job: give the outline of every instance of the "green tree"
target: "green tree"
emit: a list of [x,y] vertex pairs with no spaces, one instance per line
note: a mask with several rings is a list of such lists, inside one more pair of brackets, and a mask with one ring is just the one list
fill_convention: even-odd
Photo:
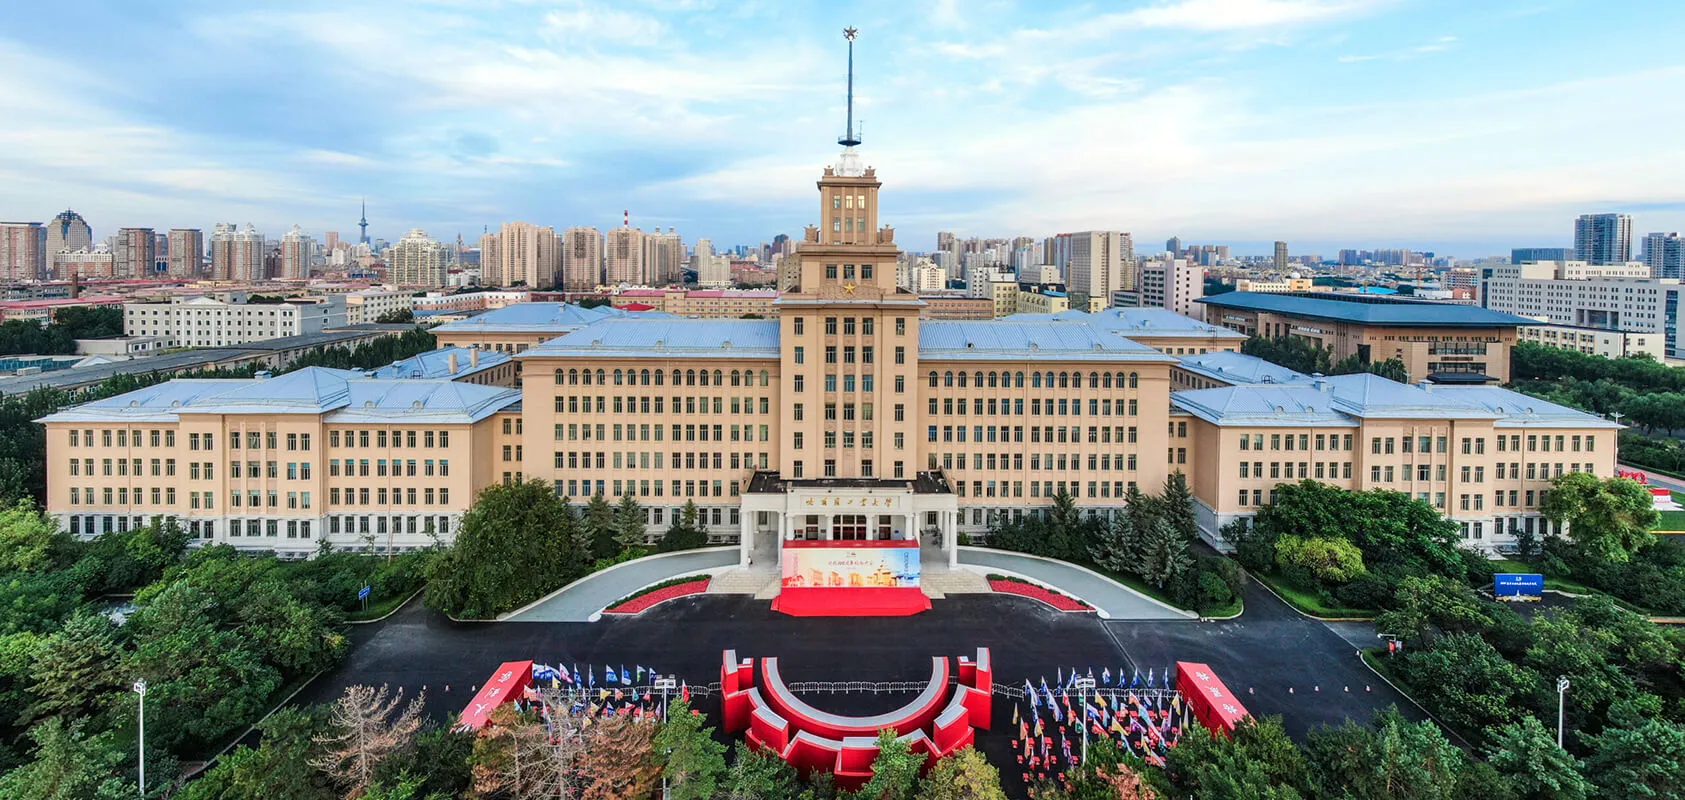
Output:
[[1407,577],[1399,582],[1395,595],[1395,607],[1379,615],[1376,620],[1377,630],[1418,643],[1425,641],[1433,633],[1483,633],[1493,627],[1495,621],[1478,595],[1465,584],[1437,575],[1421,577]]
[[853,796],[854,800],[914,800],[914,794],[918,787],[919,774],[924,762],[924,756],[912,752],[906,742],[899,740],[892,729],[885,729],[879,732],[876,742],[878,753],[872,763],[872,776]]
[[725,800],[781,800],[796,796],[797,776],[794,768],[777,755],[752,748],[741,740],[733,745],[731,768],[722,783],[721,797]]
[[1176,796],[1200,800],[1301,800],[1309,789],[1306,783],[1307,765],[1304,754],[1287,735],[1278,716],[1248,719],[1237,726],[1232,737],[1210,733],[1198,726],[1184,734],[1177,746],[1168,751],[1167,768],[1171,783],[1178,791]]
[[1088,557],[1096,564],[1108,570],[1121,573],[1135,573],[1140,567],[1140,555],[1134,550],[1138,544],[1130,515],[1122,510],[1115,510],[1088,548]]
[[322,726],[322,714],[319,708],[282,707],[257,726],[263,737],[257,748],[240,746],[218,758],[214,766],[202,776],[186,784],[177,796],[178,800],[334,800],[340,796],[311,761],[321,755],[313,739]]
[[1393,657],[1395,669],[1409,685],[1415,698],[1428,708],[1434,709],[1445,722],[1462,731],[1472,732],[1514,721],[1523,715],[1540,680],[1538,673],[1510,662],[1479,636],[1468,634],[1453,634],[1437,639],[1427,647],[1408,649],[1403,655]]
[[101,614],[79,613],[71,618],[60,630],[41,639],[34,653],[31,692],[37,700],[29,707],[28,717],[39,720],[54,715],[76,720],[95,711],[102,695],[125,687],[120,674],[113,666],[121,662],[122,653],[113,624]]
[[624,553],[645,546],[645,540],[647,524],[644,510],[629,492],[622,497],[615,511],[613,524],[614,540]]
[[711,800],[727,771],[724,755],[726,747],[712,739],[711,728],[704,728],[702,716],[691,714],[690,703],[681,700],[672,702],[655,738],[654,745],[656,760],[668,782],[671,800]]
[[1191,543],[1199,538],[1199,534],[1195,509],[1195,500],[1184,474],[1178,470],[1167,477],[1163,490],[1158,500],[1159,509],[1169,527],[1187,541]]
[[1161,517],[1155,517],[1143,533],[1143,555],[1140,574],[1143,579],[1161,588],[1175,581],[1193,565],[1193,560],[1188,551],[1190,543]]
[[1276,565],[1284,576],[1305,586],[1332,586],[1349,582],[1365,572],[1362,552],[1352,543],[1342,538],[1312,537],[1307,538],[1294,535],[1285,535],[1278,538],[1275,544]]
[[1599,734],[1585,737],[1592,751],[1586,763],[1587,775],[1597,788],[1597,796],[1605,800],[1677,800],[1685,790],[1685,727],[1660,720],[1649,720],[1633,727],[1614,728]]
[[0,511],[0,570],[9,571],[39,572],[52,568],[74,545],[49,517],[36,511],[34,504],[27,500],[19,500]]
[[53,314],[53,324],[65,329],[66,334],[72,339],[89,339],[114,337],[123,335],[124,330],[123,311],[121,307],[71,306],[55,310]]
[[124,770],[125,754],[115,745],[111,732],[87,735],[81,722],[69,723],[56,718],[31,727],[29,735],[36,745],[35,760],[0,777],[0,797],[29,798],[33,800],[114,800],[135,796],[136,787],[114,776]]
[[968,746],[938,760],[919,786],[916,800],[1006,800],[1006,796],[1000,785],[999,773],[980,752]]
[[1339,727],[1314,729],[1307,739],[1306,752],[1310,765],[1311,781],[1321,797],[1341,797],[1366,800],[1450,800],[1457,797],[1457,776],[1466,760],[1433,722],[1410,723],[1393,707],[1376,713],[1372,728],[1348,721]]
[[608,502],[600,490],[590,499],[583,512],[582,525],[585,535],[590,538],[591,545],[590,556],[592,561],[613,558],[620,550],[615,538],[615,507]]
[[675,514],[668,528],[664,533],[657,548],[660,552],[670,552],[705,547],[708,542],[707,533],[700,528],[700,512],[693,500],[688,500],[679,513]]
[[532,481],[509,485],[495,484],[483,490],[460,526],[453,548],[431,562],[426,599],[429,606],[457,615],[487,618],[537,599],[584,574],[587,562],[575,538],[555,535],[566,523],[567,509],[544,482]]
[[1612,561],[1628,561],[1634,553],[1656,539],[1650,531],[1659,522],[1659,514],[1653,509],[1653,499],[1641,485],[1627,478],[1601,479],[1590,473],[1572,472],[1555,478],[1540,511],[1550,520],[1569,525],[1569,535],[1575,543],[1589,552]]
[[1547,730],[1535,717],[1528,715],[1517,722],[1488,731],[1487,738],[1491,743],[1486,752],[1487,760],[1501,775],[1505,776],[1523,800],[1582,800],[1592,795],[1594,788],[1580,773],[1581,763],[1556,744],[1553,732]]

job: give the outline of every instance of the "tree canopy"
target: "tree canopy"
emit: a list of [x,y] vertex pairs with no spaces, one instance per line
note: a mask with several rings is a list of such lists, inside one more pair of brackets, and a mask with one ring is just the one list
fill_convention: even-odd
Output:
[[483,490],[459,526],[453,547],[439,556],[430,572],[426,600],[428,605],[454,615],[485,619],[529,603],[585,574],[590,563],[577,538],[557,533],[572,527],[571,511],[546,483],[537,480],[505,485],[495,484]]

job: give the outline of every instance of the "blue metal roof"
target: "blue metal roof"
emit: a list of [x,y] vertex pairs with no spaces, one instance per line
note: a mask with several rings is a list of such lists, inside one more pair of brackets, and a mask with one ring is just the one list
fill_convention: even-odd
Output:
[[1368,372],[1319,378],[1304,376],[1286,384],[1253,384],[1172,393],[1172,405],[1219,425],[1264,426],[1327,425],[1342,419],[1489,419],[1498,427],[1543,427],[1620,428],[1616,422],[1497,387],[1452,387],[1436,385],[1401,384]]
[[42,422],[79,421],[177,421],[180,414],[268,414],[291,413],[325,414],[328,422],[391,422],[424,421],[447,423],[474,422],[520,400],[519,390],[439,380],[395,380],[368,378],[357,372],[311,367],[268,379],[178,379],[61,411],[38,420]]
[[[528,303],[513,304],[499,309],[489,310],[468,319],[448,323],[434,328],[435,332],[457,333],[468,332],[522,332],[527,331],[565,333],[603,319],[629,316],[629,312],[608,306],[588,308],[566,303]],[[660,312],[642,312],[637,315],[642,318],[671,316]]]
[[1218,338],[1246,339],[1245,335],[1221,326],[1211,324],[1182,315],[1170,310],[1156,307],[1136,307],[1130,308],[1114,307],[1091,313],[1076,309],[1050,314],[1017,314],[1002,318],[1009,321],[1052,321],[1079,322],[1126,337],[1133,336]]
[[[511,356],[507,353],[486,349],[478,349],[478,366],[470,366],[474,361],[475,349],[462,347],[446,347],[419,354],[415,356],[371,371],[369,377],[387,379],[450,379],[486,369],[511,361]],[[450,361],[452,355],[456,355],[456,370],[452,371]]]
[[1054,321],[1020,320],[1017,315],[996,320],[962,321],[925,321],[920,324],[919,356],[921,360],[948,360],[1031,359],[1043,356],[1065,360],[1081,360],[1174,361],[1171,357],[1122,337],[1113,335],[1085,321]]
[[543,343],[520,354],[518,358],[543,357],[695,358],[780,358],[779,322],[774,320],[710,319],[680,318],[665,314],[655,317],[640,315],[602,320]]
[[1351,294],[1323,293],[1275,293],[1232,292],[1199,299],[1195,301],[1220,308],[1273,313],[1312,319],[1375,325],[1483,328],[1508,327],[1544,324],[1532,319],[1473,306]]
[[1309,376],[1258,357],[1230,351],[1218,351],[1210,353],[1179,357],[1181,368],[1193,373],[1232,384],[1285,383]]

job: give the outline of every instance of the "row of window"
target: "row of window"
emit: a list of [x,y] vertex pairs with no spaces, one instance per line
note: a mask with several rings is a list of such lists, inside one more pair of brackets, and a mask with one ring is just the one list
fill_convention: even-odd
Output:
[[[373,491],[368,487],[344,488],[332,487],[330,491],[330,505],[450,505],[449,488],[422,487],[419,491],[416,487],[392,488],[376,487]],[[308,504],[308,492],[305,499]]]
[[[134,476],[139,477],[143,475],[143,458],[117,459],[106,458],[101,460],[101,474],[105,476]],[[150,459],[151,470],[150,474],[154,477],[173,477],[176,473],[176,459]],[[81,459],[71,458],[68,462],[70,476],[95,476],[94,458]]]
[[[555,441],[663,441],[668,428],[660,424],[641,424],[637,425],[617,423],[611,425],[604,423],[591,424],[567,423],[565,427],[559,422],[555,427]],[[728,426],[721,424],[674,424],[670,426],[671,441],[727,441]],[[770,425],[743,425],[731,424],[729,428],[729,441],[770,441]]]
[[[1061,494],[1068,494],[1073,498],[1106,499],[1126,497],[1126,490],[1136,488],[1136,481],[1086,481],[1086,495],[1083,481],[1049,481],[1027,481],[1030,498],[1053,498]],[[957,497],[987,498],[994,497],[1025,498],[1025,481],[1011,481],[975,480],[971,481],[954,481]]]
[[[970,453],[969,469],[979,471],[1009,470],[1020,471],[1025,470],[1026,458],[1024,452],[1014,453]],[[1048,470],[1082,470],[1084,456],[1080,454],[1050,454],[1030,453],[1028,457],[1028,468],[1033,471]],[[1139,457],[1135,454],[1116,454],[1107,453],[1086,455],[1087,471],[1137,470]],[[967,470],[967,453],[942,453],[939,460],[942,469]],[[1179,454],[1185,464],[1186,448],[1171,448],[1168,452],[1168,462],[1176,463]],[[927,457],[930,470],[938,468],[938,455],[930,452]]]
[[[101,429],[100,445],[106,447],[129,447],[132,440],[134,447],[143,446],[143,431],[136,429]],[[151,429],[147,440],[151,447],[174,447],[176,442],[176,431],[168,429]],[[72,428],[69,432],[69,445],[73,447],[84,446],[91,447],[95,446],[95,431],[91,429],[80,430]]]
[[[846,345],[839,347],[835,345],[825,345],[824,350],[824,363],[829,364],[875,364],[875,348],[871,345],[856,346]],[[798,345],[792,348],[793,362],[799,365],[806,363],[805,357],[806,347]],[[905,364],[905,347],[898,346],[894,348],[895,364]],[[839,352],[842,358],[839,363]]]
[[[1081,399],[1049,398],[1044,401],[1040,398],[1031,398],[1028,407],[1030,416],[1083,416],[1083,404]],[[971,415],[1025,415],[1026,404],[1023,398],[1002,399],[986,398],[971,398]],[[1108,401],[1090,397],[1087,402],[1088,416],[1138,416],[1138,400],[1118,398]],[[940,415],[967,415],[966,398],[943,397],[940,403]],[[936,416],[939,412],[938,398],[931,397],[927,399],[929,416]]]
[[[1297,462],[1297,478],[1303,479],[1314,476],[1318,480],[1350,479],[1352,472],[1352,462]],[[1295,479],[1295,462],[1269,462],[1269,478],[1283,479]],[[1241,461],[1239,465],[1239,477],[1243,479],[1265,479],[1264,462],[1249,462]]]
[[[280,493],[275,490],[261,491],[249,490],[243,493],[239,491],[230,492],[230,506],[236,508],[242,507],[253,508],[265,507],[280,508]],[[307,509],[311,508],[311,492],[286,492],[286,509]]]
[[[69,505],[85,505],[126,506],[131,505],[131,489],[127,487],[101,487],[96,495],[95,487],[69,487]],[[150,490],[136,486],[132,491],[133,505],[146,505],[150,493],[150,505],[161,506],[174,506],[177,500],[175,487],[151,487]]]
[[[617,368],[611,371],[601,368],[595,370],[572,368],[565,370],[559,368],[554,371],[554,385],[611,385],[624,385],[661,386],[666,385],[668,373],[660,369],[646,369],[638,370]],[[757,377],[759,386],[766,387],[770,385],[770,370],[762,369],[757,373],[752,370],[686,370],[672,369],[671,374],[671,386],[727,386],[755,386]]]
[[[1082,388],[1085,372],[1041,372],[1028,372],[1029,388]],[[980,388],[1026,388],[1026,373],[1020,371],[1012,373],[976,371],[970,374],[969,383]],[[1120,372],[1112,373],[1086,372],[1088,388],[1094,389],[1127,388],[1138,388],[1139,374],[1135,372]],[[927,373],[928,386],[932,388],[944,388],[968,388],[968,374],[964,371],[945,371],[939,376],[935,369]]]
[[[615,497],[628,495],[644,497],[702,498],[713,497],[740,497],[740,485],[738,481],[704,480],[617,479],[610,481],[603,479],[575,479],[554,481],[556,494],[569,498],[584,498],[600,494]],[[660,524],[662,509],[655,509],[655,524]],[[646,519],[650,517],[650,509],[645,508]],[[737,511],[734,507],[731,514],[735,520]]]
[[[859,319],[859,334],[867,336],[875,336],[875,317],[864,317]],[[852,336],[856,334],[856,317],[842,317],[840,330],[842,335]],[[824,317],[824,335],[839,335],[839,317]],[[792,333],[796,336],[805,335],[805,317],[792,317]],[[906,318],[897,317],[895,321],[895,336],[906,335]]]
[[[1526,435],[1526,452],[1582,452],[1595,452],[1596,435],[1555,435],[1553,448],[1553,435]],[[1402,453],[1418,452],[1424,454],[1432,452],[1448,453],[1449,436],[1407,436],[1397,439]],[[1486,453],[1486,437],[1461,437],[1461,453],[1465,455],[1482,455]],[[1522,434],[1497,435],[1496,442],[1498,452],[1522,452]],[[1371,454],[1394,454],[1395,437],[1371,437]],[[1300,433],[1301,449],[1305,435]],[[1290,434],[1287,449],[1292,450]],[[1435,444],[1437,449],[1429,450]]]
[[[1030,443],[1079,443],[1083,441],[1083,426],[1029,426]],[[971,426],[970,440],[977,443],[990,442],[1024,442],[1025,426],[977,426]],[[1136,443],[1138,438],[1136,426],[1088,426],[1086,442],[1091,443]],[[967,442],[967,425],[953,426],[940,426],[941,442]],[[927,428],[927,442],[938,442],[938,426],[930,424]]]
[[[1276,434],[1269,434],[1269,450],[1304,451],[1311,451],[1312,435],[1307,433],[1295,434]],[[1353,447],[1353,434],[1323,434],[1319,433],[1314,435],[1314,449],[1318,451],[1330,450],[1337,451],[1351,451]],[[1240,451],[1265,450],[1265,434],[1259,433],[1247,434],[1243,432],[1240,436]]]
[[667,462],[665,453],[644,451],[630,452],[555,451],[554,456],[555,469],[666,469],[665,464],[670,463],[672,469],[703,469],[724,470],[729,462],[729,469],[768,469],[769,453],[671,452],[671,461]]
[[[374,459],[372,463],[375,477],[414,477],[419,476],[430,477],[436,474],[441,477],[449,477],[449,459],[439,459],[435,468],[435,459],[390,459]],[[342,475],[349,477],[366,477],[371,475],[371,459],[329,459],[329,475],[336,477]]]
[[[554,397],[554,413],[610,413],[616,413],[666,414],[668,406],[664,396],[566,396],[558,395]],[[771,414],[769,397],[690,397],[672,396],[671,401],[672,414],[742,414],[753,415],[757,413],[757,398],[759,415]]]
[[432,448],[449,448],[450,430],[432,431],[394,430],[389,433],[383,429],[373,431],[362,429],[358,430],[330,430],[329,435],[329,447],[364,448],[374,447],[381,448],[405,448],[414,449],[419,447]]
[[[871,450],[874,446],[874,430],[865,430],[858,433],[859,448]],[[839,445],[839,432],[834,430],[825,430],[823,436],[825,449],[836,449]],[[857,432],[845,429],[841,434],[841,447],[847,449],[856,448]],[[804,449],[804,432],[797,431],[792,434],[792,448],[798,450]],[[894,449],[905,449],[905,434],[901,432],[893,432]]]
[[[875,477],[875,465],[872,459],[864,459],[859,462],[859,476],[867,478]],[[837,477],[837,460],[833,458],[822,460],[822,476],[828,478]],[[805,466],[803,461],[797,460],[792,463],[792,479],[802,479],[805,475]],[[900,479],[905,477],[905,466],[903,461],[894,461],[891,478]]]
[[355,516],[351,515],[337,516],[330,515],[327,520],[329,534],[432,534],[449,535],[451,528],[449,516]]

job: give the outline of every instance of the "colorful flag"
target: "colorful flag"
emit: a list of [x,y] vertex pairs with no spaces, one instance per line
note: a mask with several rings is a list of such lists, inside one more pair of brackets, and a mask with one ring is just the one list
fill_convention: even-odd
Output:
[[621,678],[623,684],[630,685],[633,683],[630,672],[623,666],[621,668]]
[[619,679],[615,669],[611,666],[605,666],[605,683],[617,683]]
[[646,669],[641,665],[637,665],[635,672],[637,681],[642,683]]
[[690,699],[690,692],[687,684],[681,682],[681,698],[688,703]]
[[1101,675],[1103,685],[1110,685],[1111,681],[1111,675],[1109,667],[1103,669]]

